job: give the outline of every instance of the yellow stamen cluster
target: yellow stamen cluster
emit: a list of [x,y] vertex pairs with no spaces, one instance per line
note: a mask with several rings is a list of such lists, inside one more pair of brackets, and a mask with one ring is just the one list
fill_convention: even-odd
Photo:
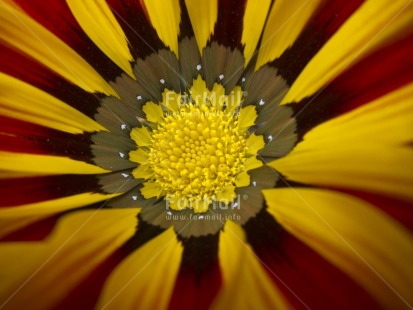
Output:
[[205,105],[200,107],[190,104],[173,113],[168,114],[152,133],[152,144],[148,158],[148,165],[153,169],[155,182],[159,183],[167,198],[173,203],[179,201],[189,207],[192,203],[201,201],[208,204],[211,200],[216,200],[226,188],[234,186],[237,175],[244,170],[247,149],[246,142],[246,132],[238,127],[237,121],[231,113],[220,111]]
[[198,75],[188,93],[190,100],[182,100],[181,94],[168,90],[164,90],[162,103],[147,102],[142,108],[148,122],[146,126],[132,128],[131,137],[139,148],[129,152],[129,159],[139,164],[132,172],[135,178],[144,180],[140,192],[145,199],[163,197],[171,209],[178,210],[189,208],[197,212],[206,212],[212,203],[229,205],[236,197],[236,188],[248,186],[251,182],[249,171],[262,166],[262,161],[256,158],[257,152],[265,146],[263,137],[247,131],[253,125],[258,115],[255,107],[250,105],[242,108],[242,89],[237,87],[227,96],[224,88],[218,84],[214,84],[213,89],[209,90],[202,78]]

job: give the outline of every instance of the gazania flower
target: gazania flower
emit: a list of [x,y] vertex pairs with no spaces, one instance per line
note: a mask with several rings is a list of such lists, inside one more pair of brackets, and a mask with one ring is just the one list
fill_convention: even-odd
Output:
[[0,309],[8,309],[322,309],[404,309],[413,308],[413,231],[413,4],[411,0],[331,1],[314,0],[212,1],[132,1],[126,0],[0,1],[0,112],[0,238]]

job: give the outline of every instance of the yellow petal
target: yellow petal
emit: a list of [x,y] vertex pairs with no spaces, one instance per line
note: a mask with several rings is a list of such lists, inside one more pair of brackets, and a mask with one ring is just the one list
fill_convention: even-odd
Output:
[[413,199],[413,177],[412,173],[413,169],[413,149],[388,146],[380,146],[366,142],[354,144],[349,146],[336,144],[328,144],[324,150],[316,144],[302,142],[303,145],[299,145],[287,156],[269,164],[288,179],[310,184],[341,187],[352,189],[359,189],[396,196],[406,199]]
[[36,221],[61,212],[107,200],[120,194],[110,194],[112,195],[93,193],[83,193],[81,194],[45,201],[12,207],[4,207],[0,208],[0,237],[4,236],[25,226]]
[[161,194],[162,190],[161,186],[157,183],[153,182],[145,182],[140,190],[142,195],[147,199],[154,197],[159,198],[159,197]]
[[181,11],[180,9],[179,0],[163,1],[142,0],[145,4],[150,20],[158,35],[161,40],[178,56],[178,40],[180,20]]
[[256,69],[277,58],[282,55],[283,52],[293,44],[300,34],[307,22],[322,2],[322,0],[297,0],[293,1],[287,0],[277,0],[274,4],[269,15],[264,31],[257,62]]
[[244,107],[240,110],[238,118],[238,123],[240,128],[244,128],[253,126],[257,117],[257,114],[256,107],[252,105],[251,105]]
[[413,136],[413,104],[411,100],[413,92],[413,85],[408,85],[351,112],[331,120],[316,127],[305,135],[303,141],[298,144],[288,156],[272,162],[270,165],[289,179],[310,184],[333,186],[366,190],[381,193],[385,193],[407,199],[413,198],[413,193],[411,189],[413,185],[413,161],[413,149],[401,146],[412,140]]
[[9,179],[16,178],[29,177],[33,177],[45,175],[44,173],[34,173],[22,171],[17,171],[19,172],[13,171],[4,171],[0,170],[0,179]]
[[370,53],[374,50],[388,43],[407,31],[410,31],[412,27],[413,6],[410,0],[396,0],[390,2],[386,0],[378,0],[376,1],[366,1],[345,23],[329,41],[324,46],[305,68],[293,85],[282,102],[282,104],[293,102],[297,102],[306,97],[315,93],[350,65]]
[[351,196],[324,190],[283,188],[283,189],[263,190],[270,212],[289,231],[323,256],[333,264],[345,272],[359,283],[387,309],[400,309],[413,304],[413,296],[410,291],[413,286],[413,274],[411,266],[413,259],[413,240],[411,234],[396,221],[372,205]]
[[96,309],[166,309],[172,294],[175,280],[179,269],[183,250],[181,245],[178,241],[172,228],[171,228],[147,243],[127,257],[113,272],[106,283]]
[[[197,213],[203,213],[207,211],[208,211],[209,205],[209,200],[205,199],[200,199],[193,202],[192,203],[192,207],[194,212]],[[180,209],[180,206],[177,206],[178,209],[173,209],[176,210],[182,210],[182,206]],[[182,205],[182,202],[181,203]]]
[[149,130],[144,126],[140,127],[137,127],[133,128],[130,135],[132,139],[136,142],[137,145],[141,147],[143,146],[147,146],[152,145],[151,138],[151,134]]
[[373,142],[390,144],[391,145],[402,145],[408,143],[413,140],[413,82],[392,92],[339,117],[333,119],[320,125],[306,135],[304,139],[314,139],[319,143],[324,145],[329,142],[332,143],[337,140],[342,144],[350,145],[356,141],[364,139]]
[[135,178],[139,179],[139,178],[143,179],[147,179],[154,175],[154,173],[152,169],[147,165],[141,165],[134,169],[132,173],[134,177]]
[[244,171],[237,176],[236,181],[236,185],[237,187],[241,187],[248,186],[250,183],[250,175],[246,172]]
[[245,163],[245,170],[250,170],[258,168],[262,166],[263,166],[263,162],[255,157],[251,157],[247,159]]
[[167,200],[167,207],[173,210],[180,211],[186,208],[187,207],[189,207],[186,199],[170,197]]
[[225,89],[221,84],[215,83],[212,90],[208,95],[209,95],[209,99],[211,103],[211,105],[217,109],[219,111],[221,111],[223,106],[227,99],[227,97],[225,95]]
[[[197,78],[193,80],[193,84],[190,89],[189,92],[191,96],[191,97],[195,102],[195,103],[199,105],[203,105],[207,96],[211,94],[210,90],[207,88],[206,83],[199,74]],[[223,91],[219,88],[218,89],[219,91]]]
[[23,9],[21,9],[21,7],[14,1],[16,0],[3,0],[4,3],[6,3],[10,6],[16,9],[17,10],[23,11]]
[[262,135],[257,135],[254,133],[252,133],[248,138],[247,140],[248,154],[255,155],[256,155],[258,151],[262,149],[265,145],[264,139]]
[[81,133],[85,131],[97,131],[106,129],[96,122],[72,107],[45,92],[37,88],[8,75],[0,72],[0,110],[1,114],[10,117],[45,126],[59,130],[72,133]]
[[143,149],[139,148],[139,149],[129,152],[129,159],[134,162],[136,162],[140,164],[143,164],[147,162],[148,156],[149,154],[145,151]]
[[[83,211],[68,215],[61,220],[51,236],[43,242],[20,242],[4,243],[0,245],[0,261],[2,281],[0,283],[0,304],[4,305],[6,309],[48,309],[52,308],[83,280],[87,277],[89,273],[133,235],[137,223],[136,210],[132,209],[113,209],[115,210]],[[47,296],[47,298],[39,298],[39,296]]]
[[109,172],[97,166],[80,161],[78,161],[65,157],[61,157],[46,155],[39,155],[8,152],[0,151],[0,170],[22,172],[49,174],[99,174]]
[[241,87],[239,86],[235,86],[228,96],[226,104],[227,106],[225,110],[227,112],[232,112],[232,113],[241,105],[243,96],[243,92]]
[[270,8],[271,0],[262,0],[260,1],[247,1],[244,17],[243,24],[243,29],[241,43],[245,45],[244,50],[245,66],[247,65],[254,54],[265,23],[268,12]]
[[90,92],[100,92],[109,95],[117,96],[114,91],[104,79],[81,57],[62,41],[24,13],[1,1],[0,6],[0,40],[16,48],[21,52],[45,65],[53,71],[62,76],[74,84]]
[[240,226],[227,220],[223,231],[220,236],[219,251],[219,258],[223,279],[223,286],[210,309],[289,309],[291,308],[279,290],[275,285],[267,274],[267,272],[260,264],[253,252],[250,246],[245,243],[245,235]]
[[232,200],[236,198],[235,190],[235,186],[226,186],[222,191],[217,194],[216,200],[222,202],[226,204],[229,204]]
[[181,105],[181,94],[171,90],[167,89],[165,89],[165,90],[162,94],[163,99],[162,104],[164,106],[168,109],[174,112],[178,112]]
[[197,43],[199,48],[200,53],[201,55],[204,48],[205,48],[210,37],[214,30],[215,24],[217,20],[218,16],[218,1],[209,1],[189,0],[185,0],[185,2]]
[[83,193],[75,195],[56,199],[43,201],[24,205],[21,205],[17,207],[2,207],[0,210],[0,214],[2,218],[9,218],[27,216],[47,216],[64,211],[83,206],[93,204],[98,202],[107,200],[114,197],[118,196],[120,194],[110,194],[88,193]]
[[161,121],[162,121],[164,114],[163,116],[163,111],[160,105],[152,102],[147,102],[143,107],[142,109],[143,111],[146,115],[146,119],[151,122],[157,123]]
[[67,3],[71,11],[79,24],[92,41],[115,63],[130,76],[135,79],[130,62],[134,61],[129,49],[127,39],[121,27],[107,4],[105,0],[91,0],[87,1],[67,0]]

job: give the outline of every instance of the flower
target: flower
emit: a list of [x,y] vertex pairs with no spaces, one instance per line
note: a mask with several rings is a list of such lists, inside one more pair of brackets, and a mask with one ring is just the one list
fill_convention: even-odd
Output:
[[411,308],[413,304],[412,242],[413,130],[413,5],[410,0],[340,1],[225,1],[148,1],[91,0],[43,1],[3,0],[0,4],[0,87],[0,189],[1,193],[0,226],[0,309],[76,309],[148,309],[301,308],[314,309],[347,308]]

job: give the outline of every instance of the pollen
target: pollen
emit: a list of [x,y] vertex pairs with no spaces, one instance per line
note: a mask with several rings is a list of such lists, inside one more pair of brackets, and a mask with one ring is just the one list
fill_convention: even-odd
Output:
[[152,145],[149,151],[148,164],[153,172],[154,181],[160,185],[161,189],[173,207],[181,209],[185,207],[205,209],[211,201],[231,200],[234,193],[225,194],[228,189],[234,189],[237,177],[245,168],[245,162],[247,158],[247,131],[238,127],[238,120],[234,117],[233,113],[217,110],[212,107],[190,104],[164,117],[164,121],[158,124],[157,128],[152,131]]

